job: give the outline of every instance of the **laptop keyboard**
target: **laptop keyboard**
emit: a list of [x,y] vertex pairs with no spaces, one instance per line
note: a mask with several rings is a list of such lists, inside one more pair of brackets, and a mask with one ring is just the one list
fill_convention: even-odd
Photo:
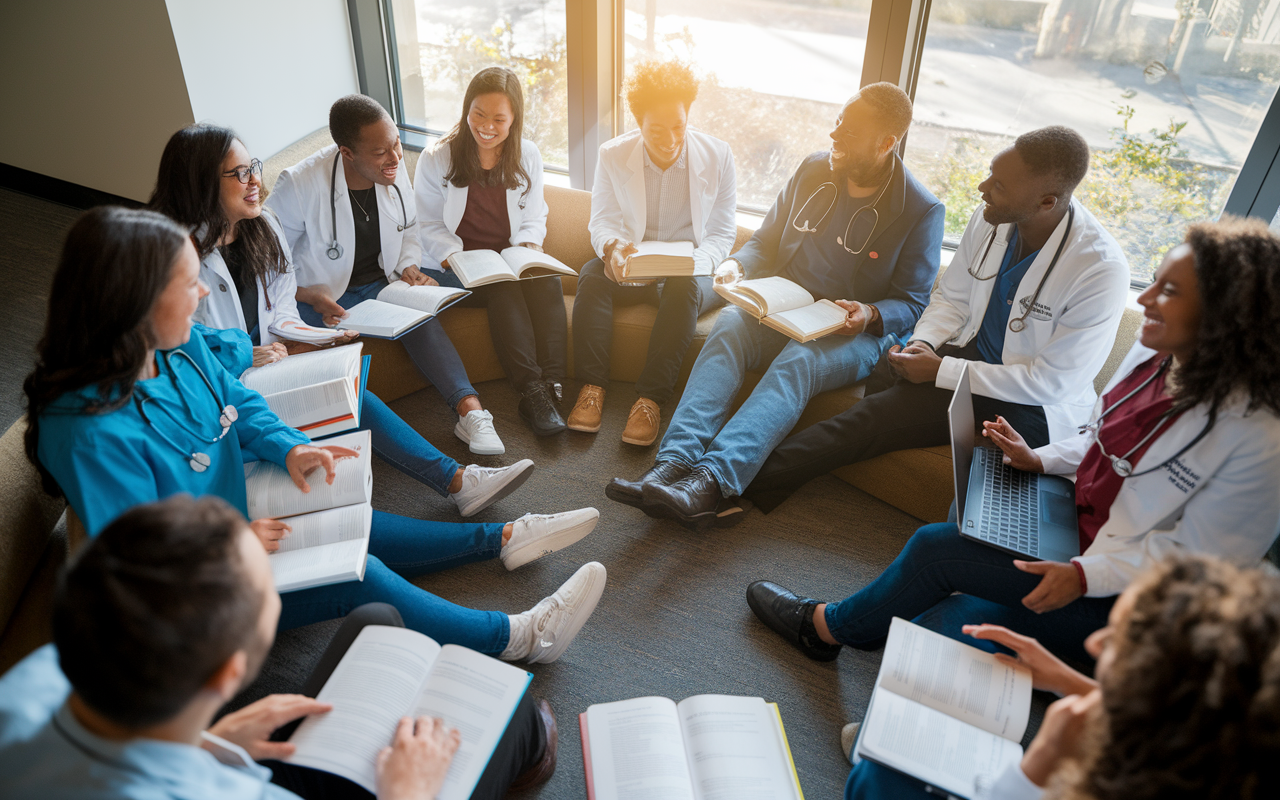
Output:
[[976,448],[975,456],[979,461],[983,478],[983,517],[980,523],[980,536],[991,543],[1030,555],[1038,553],[1039,515],[1039,495],[1036,475],[1004,465],[1001,452],[990,448]]

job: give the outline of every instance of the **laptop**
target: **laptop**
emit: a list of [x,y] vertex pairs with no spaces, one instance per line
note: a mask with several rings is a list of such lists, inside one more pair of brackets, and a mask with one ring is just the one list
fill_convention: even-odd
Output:
[[1080,554],[1074,483],[1064,477],[1021,471],[1003,463],[1003,453],[996,447],[977,446],[969,368],[965,363],[948,410],[959,529],[961,535],[1015,555],[1031,559],[1064,562]]

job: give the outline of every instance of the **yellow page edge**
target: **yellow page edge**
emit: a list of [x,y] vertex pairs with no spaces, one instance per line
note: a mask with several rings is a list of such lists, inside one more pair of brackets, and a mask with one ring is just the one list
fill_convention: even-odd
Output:
[[800,800],[804,800],[803,790],[800,783],[783,723],[781,717],[779,708],[777,703],[770,703],[766,704],[772,708],[778,724],[778,729],[781,735],[784,748]]

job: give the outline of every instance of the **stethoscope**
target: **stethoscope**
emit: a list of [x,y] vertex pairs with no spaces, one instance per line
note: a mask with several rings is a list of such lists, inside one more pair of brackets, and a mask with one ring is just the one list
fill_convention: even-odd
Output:
[[[862,206],[851,216],[843,237],[837,237],[837,242],[851,255],[859,255],[866,249],[874,235],[879,219],[878,211],[876,207],[892,182],[896,165],[896,158],[891,163],[890,175],[871,204]],[[839,196],[839,190],[834,182],[828,181],[818,185],[794,216],[791,224],[794,229],[802,233],[815,233],[835,206]],[[850,232],[854,223],[865,211],[873,215],[873,224],[870,232],[858,250],[851,250],[848,246]],[[830,197],[825,210],[814,227],[809,227],[809,218],[803,215],[810,204],[820,193],[830,192]]]
[[[211,438],[200,432],[192,430],[139,387],[135,390],[134,401],[143,420],[166,443],[189,458],[188,464],[193,471],[201,473],[207,470],[211,464],[211,457],[206,453],[198,450],[188,453],[187,449],[177,443],[157,427],[147,415],[144,407],[147,402],[153,402],[179,427],[204,444],[215,444],[225,437],[233,424],[238,420],[238,410],[231,404],[222,405],[220,400],[211,382],[201,368],[185,351],[177,350],[166,353],[160,353],[166,366],[173,376],[175,386],[181,394],[181,387],[176,372],[170,362],[171,353],[175,353],[185,358],[197,372],[213,398],[215,406],[223,405],[218,419],[222,431],[215,437]],[[188,408],[194,418],[194,411],[188,404]]]
[[1094,433],[1099,452],[1110,461],[1113,469],[1121,478],[1136,477],[1160,470],[1179,458],[1208,434],[1216,422],[1216,415],[1211,415],[1205,426],[1194,439],[1172,456],[1154,467],[1135,473],[1130,457],[1161,431],[1171,419],[1175,410],[1165,411],[1150,432],[1122,456],[1107,453],[1102,443],[1100,434],[1105,418],[1167,371],[1172,357],[1166,357],[1155,372],[1144,380],[1141,384],[1111,406],[1103,410],[1096,419],[1078,427],[1081,433],[1090,432]]
[[[333,234],[333,239],[326,252],[329,259],[337,260],[342,257],[344,250],[338,239],[336,227],[336,205],[335,201],[336,171],[340,154],[335,157],[331,171],[331,175],[329,197],[331,209],[331,230]],[[390,185],[396,190],[402,210],[402,224],[397,225],[397,232],[402,232],[412,224],[407,221],[407,208],[404,201],[402,192],[398,185],[394,183]]]
[[[1059,260],[1071,231],[1074,218],[1074,207],[1069,204],[1067,225],[1050,263],[1038,284],[1029,302],[1019,317],[1010,319],[1008,326],[1009,330],[1018,334],[1027,328],[1026,320],[1035,308],[1040,293]],[[995,273],[985,277],[980,274],[996,238],[999,225],[991,230],[983,255],[976,268],[970,265],[968,269],[970,276],[980,281],[991,280],[999,275],[999,267]],[[1005,241],[1007,248],[1015,226],[1011,226],[1010,236]]]

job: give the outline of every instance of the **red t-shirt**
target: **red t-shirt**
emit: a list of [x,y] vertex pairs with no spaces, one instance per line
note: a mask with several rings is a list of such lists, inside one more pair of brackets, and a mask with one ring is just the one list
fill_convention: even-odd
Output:
[[[1168,418],[1162,417],[1172,406],[1174,399],[1165,393],[1167,370],[1158,376],[1107,416],[1099,432],[1099,439],[1108,454],[1124,458],[1136,468],[1142,456],[1179,415]],[[1085,552],[1109,517],[1110,509],[1123,485],[1124,478],[1116,473],[1109,458],[1103,455],[1096,442],[1087,452],[1076,473],[1076,494],[1080,549]],[[1162,356],[1155,356],[1137,367],[1103,397],[1103,409],[1110,408],[1161,369]],[[1162,430],[1129,455],[1124,456],[1158,425]]]
[[510,246],[511,229],[507,208],[506,190],[502,185],[482,186],[482,178],[469,184],[465,210],[455,234],[462,240],[464,251],[489,249],[500,252]]

